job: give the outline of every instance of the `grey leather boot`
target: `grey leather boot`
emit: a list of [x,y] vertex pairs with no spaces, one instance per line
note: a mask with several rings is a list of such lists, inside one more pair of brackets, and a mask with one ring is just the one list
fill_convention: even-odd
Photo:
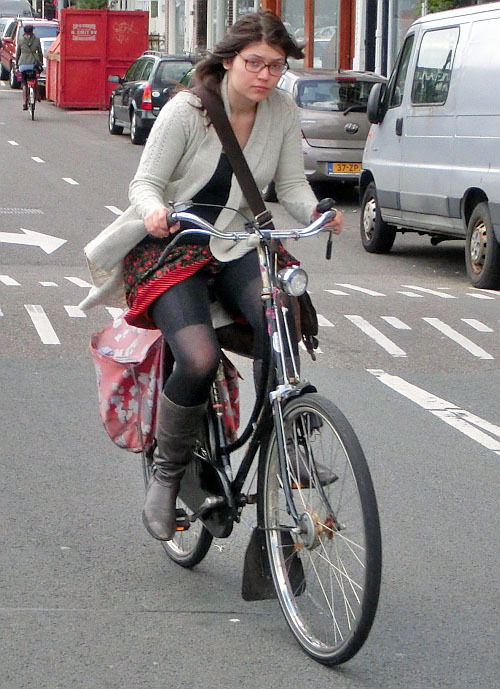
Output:
[[201,430],[207,404],[190,407],[183,407],[174,403],[161,393],[159,403],[157,427],[157,452],[154,457],[153,473],[148,486],[142,516],[145,527],[154,538],[163,541],[171,540],[176,530],[176,501],[182,476],[191,459],[193,450]]

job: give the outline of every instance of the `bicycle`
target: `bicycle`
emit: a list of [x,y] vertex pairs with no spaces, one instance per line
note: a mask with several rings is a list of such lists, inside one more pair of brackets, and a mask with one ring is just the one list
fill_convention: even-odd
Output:
[[[381,576],[381,538],[376,498],[366,459],[353,429],[341,411],[298,374],[298,363],[292,353],[292,329],[288,323],[284,295],[295,296],[306,291],[308,275],[299,267],[276,271],[274,261],[275,239],[314,237],[334,215],[329,198],[317,205],[322,215],[305,228],[293,230],[267,230],[257,220],[246,224],[246,230],[225,234],[192,213],[179,210],[169,216],[170,224],[184,219],[198,228],[180,231],[164,252],[168,253],[182,235],[197,233],[233,241],[250,241],[257,249],[263,280],[262,294],[271,344],[266,368],[248,424],[234,442],[227,441],[217,380],[213,385],[206,420],[205,439],[200,442],[182,480],[177,505],[177,531],[172,540],[162,543],[167,555],[180,566],[190,569],[203,560],[214,538],[228,538],[246,505],[257,504],[257,523],[248,549],[260,563],[267,552],[267,559],[261,566],[259,585],[264,589],[249,599],[277,597],[286,620],[296,640],[307,654],[325,665],[336,665],[353,658],[366,640],[376,614]],[[245,492],[244,487],[257,454],[257,493]],[[143,468],[146,485],[151,475],[154,447],[143,453]],[[248,443],[237,471],[231,464],[231,455]],[[329,469],[329,481],[319,480],[318,466]],[[332,231],[327,243],[327,259],[331,256]]]
[[36,100],[37,100],[36,93],[37,90],[38,76],[37,72],[34,70],[28,70],[25,72],[26,78],[26,86],[28,93],[28,109],[31,114],[31,119],[34,120]]

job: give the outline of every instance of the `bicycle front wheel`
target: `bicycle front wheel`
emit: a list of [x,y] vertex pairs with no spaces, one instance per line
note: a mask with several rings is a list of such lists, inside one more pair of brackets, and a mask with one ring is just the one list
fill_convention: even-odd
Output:
[[[168,557],[181,566],[187,568],[192,568],[201,562],[206,555],[212,543],[213,537],[203,525],[200,520],[196,520],[187,530],[181,531],[176,531],[172,540],[168,541],[162,541],[161,543]],[[152,473],[153,465],[153,449],[143,453],[143,470],[146,487],[147,488]],[[178,497],[176,503],[176,507],[183,510],[189,515],[192,513],[184,502]]]
[[286,446],[286,465],[293,499],[300,521],[300,535],[290,530],[296,526],[289,513],[280,472],[276,431],[272,431],[269,441],[263,449],[259,464],[259,501],[272,574],[281,609],[292,632],[303,649],[316,660],[327,665],[335,665],[347,661],[360,649],[367,637],[373,622],[378,602],[381,572],[381,541],[378,512],[372,481],[361,446],[349,422],[335,405],[325,398],[313,393],[292,400],[284,407],[283,418]]

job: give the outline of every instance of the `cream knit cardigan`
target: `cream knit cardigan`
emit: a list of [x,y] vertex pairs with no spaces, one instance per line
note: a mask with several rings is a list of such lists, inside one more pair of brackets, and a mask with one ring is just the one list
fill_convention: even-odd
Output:
[[[84,248],[94,285],[79,307],[85,310],[99,304],[124,306],[123,260],[133,247],[147,235],[143,219],[153,210],[164,206],[170,202],[187,202],[206,185],[215,171],[222,151],[221,142],[205,111],[200,111],[200,100],[188,91],[182,91],[167,103],[160,112],[149,136],[136,174],[129,187],[130,207]],[[307,224],[317,201],[305,177],[298,110],[291,98],[282,91],[274,90],[267,99],[258,104],[256,117],[250,137],[244,149],[244,155],[258,185],[261,190],[274,179],[278,198],[285,208],[299,223]],[[222,261],[230,261],[247,253],[252,247],[243,242],[237,243],[212,238],[209,243],[213,256]],[[229,232],[242,229],[243,219],[236,211],[225,208],[221,212],[217,221],[218,229]],[[248,218],[253,217],[242,194],[239,184],[233,174],[227,206],[238,209]],[[230,110],[227,94],[227,76],[222,83],[222,97],[229,118]]]

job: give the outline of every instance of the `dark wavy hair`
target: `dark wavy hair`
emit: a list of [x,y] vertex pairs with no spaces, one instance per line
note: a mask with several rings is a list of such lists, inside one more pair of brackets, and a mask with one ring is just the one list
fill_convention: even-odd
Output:
[[201,84],[215,92],[220,93],[220,86],[226,70],[223,65],[223,60],[233,58],[249,44],[264,42],[283,51],[286,57],[300,59],[304,58],[304,53],[295,40],[288,32],[280,18],[269,10],[244,14],[237,22],[230,27],[226,35],[215,47],[213,51],[209,56],[198,63],[194,77],[194,87]]

